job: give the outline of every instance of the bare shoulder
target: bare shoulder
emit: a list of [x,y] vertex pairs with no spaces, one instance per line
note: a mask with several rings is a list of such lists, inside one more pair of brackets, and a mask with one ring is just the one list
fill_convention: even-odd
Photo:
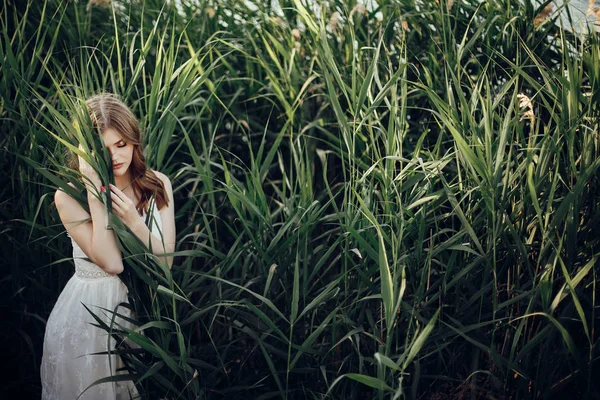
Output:
[[[72,197],[66,192],[60,188],[58,188],[55,193],[54,198],[56,208],[63,223],[67,228],[66,221],[89,218],[90,214],[85,210],[79,202]],[[77,190],[77,188],[71,183],[68,184],[74,189]]]
[[[58,188],[55,192],[54,199],[57,207],[64,205],[80,204],[75,200],[70,195],[60,188]],[[70,183],[68,183],[73,189],[77,190],[74,184]]]
[[[164,186],[165,193],[168,200],[166,209],[171,211],[172,213],[173,207],[172,208],[173,201],[173,191],[172,187],[171,182],[168,176],[158,171],[154,170],[151,171],[156,175],[156,176],[159,180],[160,179]],[[162,212],[165,209],[161,209]]]
[[165,186],[165,189],[167,189],[171,187],[171,182],[168,176],[158,171],[154,170],[151,171],[156,175],[156,177],[162,181]]

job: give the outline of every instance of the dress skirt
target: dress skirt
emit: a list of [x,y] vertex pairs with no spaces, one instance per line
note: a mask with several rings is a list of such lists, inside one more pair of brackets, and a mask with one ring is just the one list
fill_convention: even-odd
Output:
[[[90,387],[97,380],[127,371],[116,371],[124,366],[118,355],[94,354],[115,348],[115,340],[110,338],[107,332],[96,326],[97,322],[83,304],[109,325],[113,314],[102,309],[114,310],[119,303],[127,302],[127,286],[115,275],[110,275],[99,269],[78,269],[62,291],[48,319],[44,341],[41,368],[42,400],[69,400],[78,398],[84,400],[99,400],[140,398],[132,381],[109,382]],[[128,308],[120,306],[117,313],[131,318],[131,312]],[[132,325],[118,316],[115,321],[126,328],[133,329]]]

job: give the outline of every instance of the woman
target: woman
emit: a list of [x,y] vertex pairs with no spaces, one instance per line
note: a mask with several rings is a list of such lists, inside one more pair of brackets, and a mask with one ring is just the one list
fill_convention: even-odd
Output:
[[[115,184],[104,189],[98,176],[87,162],[78,156],[78,167],[86,186],[90,213],[86,212],[77,201],[60,189],[55,192],[55,202],[60,218],[72,241],[75,272],[60,295],[48,320],[45,335],[41,368],[42,399],[74,400],[85,390],[79,399],[126,399],[139,397],[132,381],[103,383],[84,390],[97,380],[116,374],[123,364],[118,356],[100,355],[91,354],[107,351],[107,332],[91,324],[96,322],[83,304],[110,324],[111,314],[102,311],[100,307],[112,310],[120,303],[127,302],[127,288],[118,276],[124,269],[121,251],[117,246],[114,231],[105,229],[105,207],[94,194],[101,190],[111,190],[113,211],[125,225],[157,255],[174,252],[175,230],[172,187],[168,177],[161,173],[147,169],[141,146],[141,133],[133,113],[117,96],[109,94],[100,94],[86,100],[92,123],[102,135],[103,140],[112,157]],[[146,226],[144,217],[151,212],[155,215],[150,228]],[[117,317],[116,322],[129,328],[133,327],[126,321]],[[171,267],[173,258],[165,255],[162,259]],[[129,316],[128,309],[120,306],[118,313]],[[113,339],[110,348],[115,348]],[[91,221],[81,223],[91,217]]]

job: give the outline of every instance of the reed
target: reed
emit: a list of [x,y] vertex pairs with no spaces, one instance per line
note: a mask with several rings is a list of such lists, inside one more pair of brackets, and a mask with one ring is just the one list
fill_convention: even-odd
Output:
[[559,9],[533,1],[381,1],[371,9],[352,2],[333,1],[311,6],[298,0],[260,3],[199,1],[178,7],[174,2],[107,2],[106,6],[76,2],[2,2],[0,50],[0,122],[3,174],[0,184],[2,223],[3,304],[10,314],[1,335],[13,345],[8,358],[16,363],[14,389],[26,383],[35,397],[45,318],[72,270],[68,240],[51,202],[53,191],[78,177],[68,166],[65,151],[85,142],[84,154],[107,182],[111,171],[86,149],[102,155],[102,144],[83,128],[80,100],[102,89],[120,94],[140,119],[148,165],[171,176],[176,200],[177,247],[174,270],[165,269],[113,218],[127,264],[125,274],[138,329],[131,331],[97,322],[118,339],[127,338],[136,345],[117,348],[145,398],[392,398],[556,398],[571,392],[590,399],[600,395],[594,376],[598,373],[597,292],[600,142],[598,135],[599,37],[577,35],[557,25]]

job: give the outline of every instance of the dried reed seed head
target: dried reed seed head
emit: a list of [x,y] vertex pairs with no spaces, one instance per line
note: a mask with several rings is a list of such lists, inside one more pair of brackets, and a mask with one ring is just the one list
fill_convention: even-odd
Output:
[[353,11],[360,13],[364,15],[368,15],[368,13],[364,5],[360,4],[357,4],[353,9]]
[[333,32],[337,32],[338,29],[341,21],[341,15],[340,13],[336,11],[330,17],[328,26]]
[[521,116],[520,120],[529,119],[533,125],[535,121],[535,118],[532,101],[527,95],[519,93],[517,97],[519,101],[519,108],[521,108],[523,112]]
[[367,16],[368,14],[368,12],[364,6],[365,5],[359,4],[352,9],[349,15],[349,19],[352,24],[353,22],[353,17],[355,13],[361,15]]
[[111,0],[89,0],[86,9],[89,11],[93,6],[108,7],[110,6]]
[[550,3],[542,10],[541,10],[534,20],[534,28],[538,28],[541,24],[549,18],[553,10],[552,3]]
[[299,41],[301,39],[301,35],[299,30],[295,28],[295,29],[292,30],[291,33],[294,38],[294,39]]
[[524,112],[521,117],[520,120],[529,119],[532,125],[534,124],[535,120],[535,116],[533,112],[534,111],[529,110],[529,111]]
[[401,24],[403,30],[408,32],[409,30],[410,32],[410,29],[407,21],[405,20],[404,19],[401,23]]
[[280,27],[284,28],[287,27],[287,24],[281,17],[277,16],[272,18],[273,22]]
[[239,120],[238,122],[247,130],[251,129],[250,128],[248,122],[244,120]]
[[212,19],[216,14],[216,10],[214,8],[210,7],[209,7],[205,9],[205,12],[208,17]]
[[517,96],[517,97],[519,101],[519,107],[522,108],[527,108],[531,109],[533,108],[532,103],[532,101],[527,95],[520,93]]
[[586,13],[587,16],[592,16],[600,20],[600,7],[594,7],[593,4],[590,4]]

